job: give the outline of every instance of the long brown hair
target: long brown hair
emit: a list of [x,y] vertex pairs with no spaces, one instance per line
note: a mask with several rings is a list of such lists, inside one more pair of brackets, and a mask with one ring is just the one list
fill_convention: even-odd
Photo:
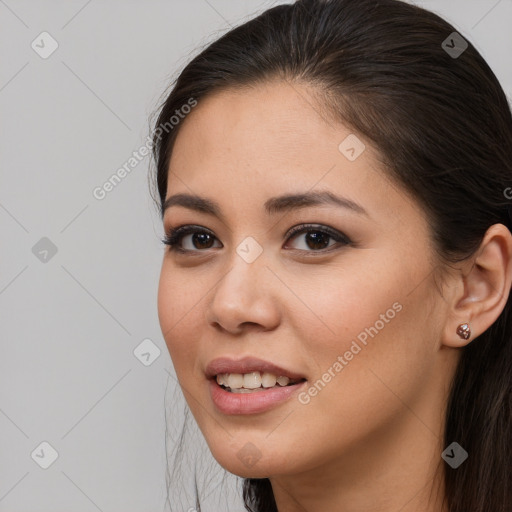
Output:
[[[487,229],[494,223],[504,223],[510,230],[509,201],[504,192],[512,183],[512,116],[507,99],[495,75],[474,46],[455,31],[454,27],[434,13],[398,0],[299,0],[292,4],[276,6],[230,31],[208,46],[183,69],[162,106],[155,127],[165,124],[174,113],[193,98],[197,102],[214,91],[254,84],[275,78],[310,84],[329,113],[372,141],[381,154],[387,171],[415,196],[428,215],[433,239],[441,260],[447,263],[470,256],[478,247]],[[445,447],[456,440],[469,454],[468,460],[456,469],[445,466],[445,499],[450,512],[510,512],[512,508],[512,308],[510,297],[502,314],[492,326],[464,349],[452,383],[445,424]],[[156,163],[155,190],[161,208],[167,191],[168,163],[180,124],[165,132],[155,132],[153,154]],[[269,479],[245,479],[243,493],[246,509],[253,512],[277,512]]]

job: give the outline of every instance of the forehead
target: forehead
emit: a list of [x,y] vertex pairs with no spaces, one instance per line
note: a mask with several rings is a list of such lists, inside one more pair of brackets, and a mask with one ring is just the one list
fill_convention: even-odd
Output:
[[[186,171],[189,179],[195,179],[198,173],[206,182],[213,173],[217,180],[228,174],[231,180],[241,176],[256,178],[263,175],[274,180],[284,178],[293,181],[304,171],[313,178],[327,172],[333,165],[349,163],[340,152],[339,145],[352,131],[348,128],[325,118],[309,89],[301,85],[282,82],[270,82],[239,90],[229,89],[218,92],[204,98],[182,123],[173,150],[169,166],[172,172]],[[370,162],[370,153],[374,150],[366,145],[365,166],[355,161],[349,166],[358,170],[360,175]],[[312,163],[317,172],[312,175]]]
[[273,158],[286,159],[290,158],[290,151],[298,154],[311,148],[312,145],[326,149],[335,154],[337,147],[332,148],[333,142],[329,136],[335,132],[339,135],[343,134],[343,127],[338,123],[334,123],[323,116],[310,88],[301,85],[284,82],[274,81],[240,89],[228,89],[216,92],[200,100],[198,105],[189,115],[181,127],[176,142],[177,147],[184,138],[187,145],[194,145],[200,149],[200,155],[209,156],[244,155],[244,159],[259,159],[263,149],[271,154]]

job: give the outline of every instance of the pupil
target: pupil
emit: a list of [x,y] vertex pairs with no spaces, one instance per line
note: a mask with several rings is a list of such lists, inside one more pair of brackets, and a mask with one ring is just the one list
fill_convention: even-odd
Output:
[[201,245],[206,241],[207,244],[207,237],[211,236],[207,233],[195,233],[193,236],[193,243],[196,244],[196,242],[199,242],[200,247],[195,246],[197,247],[195,248],[209,248],[211,244],[211,239],[210,241],[210,245]]
[[[306,236],[307,243],[310,248],[320,249],[324,248],[328,246],[328,239],[331,237],[327,234],[319,232],[308,232]],[[313,244],[317,244],[312,247],[308,242],[313,241]],[[322,243],[322,241],[325,242],[326,243]]]

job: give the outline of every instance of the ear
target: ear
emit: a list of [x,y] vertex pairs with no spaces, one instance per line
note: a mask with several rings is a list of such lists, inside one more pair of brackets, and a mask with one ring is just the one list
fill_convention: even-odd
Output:
[[[479,248],[474,255],[465,262],[453,284],[457,290],[452,296],[452,308],[444,329],[442,341],[444,345],[452,347],[460,347],[465,346],[489,328],[497,319],[505,307],[511,289],[512,277],[512,233],[502,224],[494,224],[487,231]],[[470,337],[466,340],[460,337],[457,333],[458,326],[465,323],[469,325],[471,332]]]

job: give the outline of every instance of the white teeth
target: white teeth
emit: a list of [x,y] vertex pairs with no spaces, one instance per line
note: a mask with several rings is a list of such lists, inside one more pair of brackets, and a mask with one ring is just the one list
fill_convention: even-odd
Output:
[[262,387],[267,388],[275,386],[276,382],[277,382],[277,378],[275,375],[268,373],[263,373],[261,378],[262,382]]
[[242,388],[244,384],[244,376],[241,374],[227,374],[227,379],[225,375],[225,385],[233,389],[234,388]]
[[289,384],[290,380],[288,377],[284,376],[281,376],[277,378],[277,383],[282,386],[285,386]]
[[252,373],[244,374],[243,379],[243,387],[247,389],[255,389],[261,387],[262,379],[261,374],[258,372],[250,372]]
[[217,382],[219,385],[223,385],[227,386],[227,379],[229,375],[230,374],[218,374],[216,377]]
[[297,381],[292,381],[288,376],[279,376],[266,372],[251,372],[244,374],[231,374],[227,373],[223,374],[217,374],[216,379],[218,384],[229,388],[234,392],[240,392],[242,393],[265,388],[270,388],[278,385],[282,387],[295,383]]

